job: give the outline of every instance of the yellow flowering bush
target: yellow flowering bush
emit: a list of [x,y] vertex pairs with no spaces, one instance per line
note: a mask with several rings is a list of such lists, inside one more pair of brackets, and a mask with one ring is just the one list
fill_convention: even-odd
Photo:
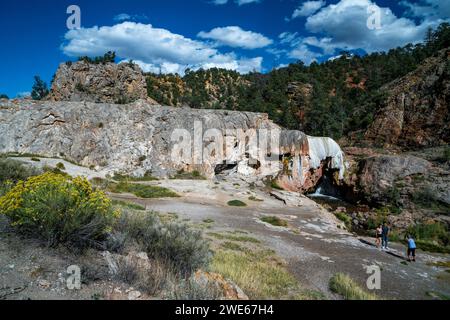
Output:
[[25,181],[20,181],[5,194],[0,200],[0,213],[5,214],[10,220],[12,225],[22,232],[39,237],[47,241],[50,246],[60,243],[70,244],[79,248],[95,246],[101,242],[110,231],[120,212],[113,210],[111,202],[102,191],[94,190],[86,178],[73,178],[63,175],[48,172],[41,175],[32,177]]

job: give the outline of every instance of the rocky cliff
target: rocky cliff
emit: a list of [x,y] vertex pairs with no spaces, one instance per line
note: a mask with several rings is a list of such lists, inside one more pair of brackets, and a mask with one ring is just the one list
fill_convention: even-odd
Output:
[[[151,104],[143,100],[127,105],[81,102],[31,102],[18,100],[0,104],[0,153],[29,153],[52,157],[63,157],[88,167],[106,168],[111,173],[118,172],[136,175],[142,175],[149,172],[158,177],[168,177],[180,170],[191,171],[197,170],[209,178],[226,169],[248,177],[280,177],[288,188],[300,191],[304,191],[314,186],[321,177],[314,172],[325,165],[344,170],[343,154],[339,147],[332,139],[307,137],[304,133],[297,131],[285,131],[269,120],[267,114],[167,107]],[[290,161],[290,171],[283,172],[284,159]]]
[[75,63],[67,62],[60,65],[55,75],[48,100],[53,101],[81,101],[101,103],[113,103],[126,104],[141,99],[147,99],[147,90],[146,81],[141,70],[138,65],[127,63],[116,64],[112,63],[103,63],[95,64],[84,61],[80,61]]
[[435,56],[428,59],[415,71],[381,88],[388,96],[386,101],[376,116],[374,121],[365,134],[366,139],[379,143],[385,146],[396,145],[409,149],[437,146],[450,143],[450,48],[438,52]]

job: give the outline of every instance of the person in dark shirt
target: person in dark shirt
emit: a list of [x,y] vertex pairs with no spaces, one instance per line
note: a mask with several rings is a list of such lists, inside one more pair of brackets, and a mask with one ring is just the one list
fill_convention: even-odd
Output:
[[386,222],[384,224],[383,222],[382,233],[382,249],[387,250],[388,248],[388,238],[390,229],[389,228]]

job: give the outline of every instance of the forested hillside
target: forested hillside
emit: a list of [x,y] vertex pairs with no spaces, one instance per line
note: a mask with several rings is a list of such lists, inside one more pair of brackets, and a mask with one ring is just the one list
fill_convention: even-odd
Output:
[[385,93],[380,90],[382,86],[413,71],[427,58],[436,54],[441,49],[450,47],[450,25],[444,22],[435,31],[430,29],[424,42],[419,44],[410,44],[404,47],[393,49],[388,52],[375,53],[364,56],[353,55],[343,51],[339,58],[319,64],[314,62],[309,67],[300,62],[292,64],[285,68],[274,70],[267,74],[255,73],[244,75],[231,71],[219,69],[188,71],[184,77],[177,75],[167,75],[147,74],[148,95],[162,104],[177,106],[188,105],[194,108],[217,108],[268,113],[271,119],[288,129],[299,129],[311,135],[328,136],[338,139],[350,133],[367,128],[372,122],[377,109],[386,98]]

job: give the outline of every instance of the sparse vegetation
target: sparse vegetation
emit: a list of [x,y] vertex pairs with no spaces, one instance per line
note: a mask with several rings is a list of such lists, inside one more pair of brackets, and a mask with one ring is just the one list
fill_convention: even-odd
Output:
[[157,186],[152,186],[146,185],[136,184],[125,182],[121,182],[117,184],[113,184],[109,186],[110,190],[115,193],[129,193],[133,194],[138,197],[143,198],[161,198],[180,197],[176,193],[166,188]]
[[200,172],[196,170],[195,170],[191,172],[186,172],[183,170],[179,170],[176,175],[172,176],[171,179],[176,180],[206,180],[206,177],[202,176]]
[[258,202],[262,202],[265,200],[257,198],[254,196],[250,196],[249,199],[251,201]]
[[209,236],[220,240],[227,240],[246,243],[245,242],[251,243],[255,243],[256,244],[261,242],[257,239],[249,236],[241,235],[226,233],[217,233],[211,232],[206,234]]
[[232,200],[228,202],[228,206],[239,207],[246,207],[247,205],[247,204],[239,200]]
[[446,146],[442,152],[442,155],[437,158],[436,160],[443,163],[450,162],[450,146]]
[[330,283],[330,290],[342,296],[346,300],[380,300],[380,298],[376,295],[368,292],[364,290],[352,279],[347,275],[340,273],[338,273],[331,278]]
[[272,189],[281,190],[283,190],[283,188],[278,185],[277,179],[271,179],[270,182],[270,184],[269,184]]
[[186,300],[190,301],[195,300],[195,301],[210,300],[218,300],[222,298],[223,294],[219,288],[215,284],[210,282],[202,283],[198,282],[194,277],[187,279],[182,279],[177,285],[172,287],[168,292],[165,298],[171,300]]
[[146,210],[145,207],[142,206],[131,202],[122,201],[118,200],[112,200],[112,205],[126,208],[140,211],[144,211]]
[[224,249],[238,251],[245,251],[245,248],[244,248],[238,244],[234,242],[228,241],[221,243],[221,247]]
[[211,266],[211,270],[220,274],[236,283],[251,299],[317,299],[318,296],[302,290],[296,280],[285,268],[283,262],[278,259],[272,251],[266,250],[262,250],[252,251],[248,250],[237,252],[235,246],[232,246],[231,250],[219,250],[215,255]]
[[91,64],[98,64],[115,63],[116,53],[114,52],[109,51],[102,56],[98,56],[93,58],[91,58],[87,56],[79,57],[78,61],[83,61],[88,63]]
[[20,180],[25,180],[32,176],[38,175],[40,172],[36,169],[25,165],[19,161],[3,158],[0,157],[0,183],[8,181],[12,183],[16,183]]
[[418,248],[426,251],[442,253],[450,253],[450,233],[446,225],[442,223],[436,222],[428,223],[419,224],[412,226],[407,229],[406,234],[410,234],[416,239],[416,243]]
[[450,212],[450,205],[442,201],[436,197],[436,193],[432,191],[429,187],[425,187],[413,194],[411,196],[413,203],[422,208],[431,210],[445,213]]
[[288,222],[282,219],[275,216],[263,216],[265,217],[261,217],[260,220],[266,223],[270,224],[274,226],[281,227],[288,227]]
[[347,228],[351,228],[351,217],[346,214],[347,213],[340,212],[336,212],[335,215],[340,221],[344,222]]
[[154,213],[148,213],[144,215],[127,211],[122,214],[122,215],[115,229],[114,239],[123,239],[119,245],[114,245],[114,247],[120,247],[126,245],[136,245],[150,257],[166,264],[174,271],[184,275],[188,275],[206,266],[209,262],[211,255],[208,243],[202,237],[201,232],[190,228],[188,225],[177,222],[164,222]]
[[127,175],[119,173],[115,173],[112,179],[119,182],[141,182],[158,181],[158,178],[154,177],[151,172],[147,172],[141,177],[139,177]]
[[450,300],[450,296],[437,292],[429,291],[425,293],[427,294],[426,295],[434,299],[442,300],[446,301]]

